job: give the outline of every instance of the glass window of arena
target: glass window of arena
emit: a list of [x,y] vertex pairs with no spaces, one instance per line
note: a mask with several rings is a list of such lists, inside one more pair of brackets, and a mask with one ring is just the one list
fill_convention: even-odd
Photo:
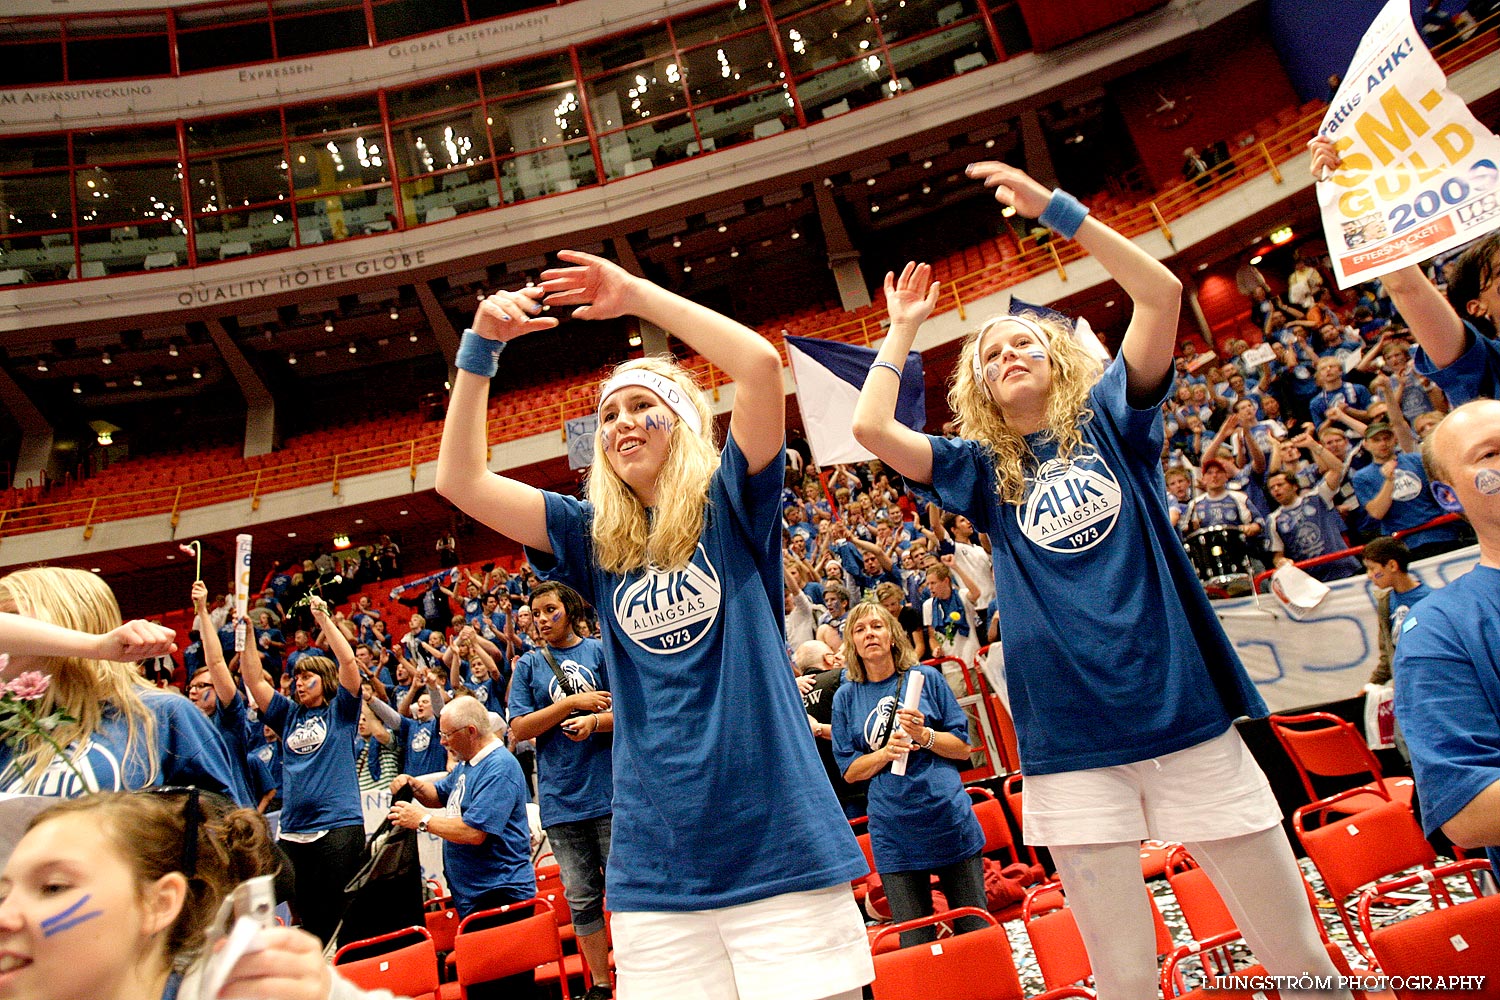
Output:
[[[421,225],[606,182],[806,125],[983,66],[1004,48],[1027,45],[1013,0],[770,0],[769,8],[752,0],[731,2],[560,51],[363,94],[187,121],[183,124],[0,139],[0,268],[5,283],[64,280],[160,267],[202,264]],[[249,0],[175,10],[180,70],[370,45],[365,5],[357,0]],[[143,13],[112,24],[74,18],[16,20],[0,29],[0,54],[30,65],[68,67],[65,49],[74,23],[121,38],[150,38],[159,24]],[[402,0],[368,0],[378,37],[437,23],[400,19]],[[490,0],[495,14],[512,12],[531,0]],[[480,0],[460,0],[467,17],[479,16]],[[455,17],[450,3],[430,16]]]

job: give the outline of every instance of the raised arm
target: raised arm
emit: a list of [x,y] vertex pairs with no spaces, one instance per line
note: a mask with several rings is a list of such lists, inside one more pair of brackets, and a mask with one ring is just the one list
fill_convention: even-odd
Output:
[[557,258],[574,266],[545,270],[542,285],[549,305],[575,306],[574,319],[608,319],[630,314],[650,322],[678,338],[724,372],[735,383],[735,397],[729,431],[745,456],[750,474],[761,471],[781,452],[785,434],[785,396],[781,362],[776,349],[755,331],[716,312],[645,280],[602,258],[575,251],[560,251]]
[[[1470,337],[1461,319],[1441,292],[1429,281],[1419,265],[1410,265],[1382,276],[1381,280],[1394,305],[1434,365],[1440,369],[1453,364],[1469,347]],[[1311,155],[1310,165],[1314,177],[1321,180],[1326,172],[1330,174],[1328,182],[1343,187],[1355,187],[1364,183],[1370,172],[1367,158],[1357,156],[1347,163],[1342,160],[1333,141],[1318,135],[1309,143]],[[1365,159],[1365,164],[1355,163],[1353,159]]]
[[930,483],[932,478],[932,451],[930,442],[924,435],[902,424],[895,415],[900,389],[901,375],[918,330],[936,305],[939,283],[932,280],[930,265],[911,262],[906,265],[899,279],[887,272],[884,287],[890,326],[867,376],[855,408],[852,431],[857,441],[904,477],[917,483]]
[[459,360],[441,440],[435,484],[438,492],[476,520],[516,541],[537,550],[550,553],[543,494],[534,487],[488,470],[487,405],[490,377],[469,369],[484,369],[494,342],[501,344],[526,333],[556,327],[557,319],[539,316],[542,290],[533,285],[516,292],[499,291],[486,298],[475,313],[472,337],[466,334],[459,351]]
[[[1172,370],[1183,284],[1162,263],[1091,215],[1083,220],[1071,237],[1102,265],[1133,301],[1133,314],[1120,348],[1126,366],[1129,395],[1136,402],[1149,400],[1154,404]],[[1041,219],[1058,192],[1051,192],[1021,170],[996,160],[970,164],[966,171],[970,177],[983,180],[986,186],[994,189],[997,200],[1029,218]]]
[[259,711],[263,713],[267,710],[275,693],[275,688],[265,679],[265,672],[262,666],[259,651],[255,643],[247,641],[239,657],[239,670],[247,692]]
[[877,544],[863,540],[850,533],[848,539],[858,549],[863,552],[872,554],[876,556],[878,564],[883,572],[889,572],[892,568],[892,563],[887,552]]
[[0,612],[0,649],[17,656],[60,657],[77,657],[125,662],[149,659],[175,651],[175,631],[159,624],[138,620],[132,620],[107,633],[100,635],[78,631],[14,613]]
[[[314,595],[309,599],[309,609],[315,622],[323,632],[338,665],[340,685],[351,694],[359,696],[361,679],[358,664],[348,641],[329,616],[327,604],[321,597]],[[247,648],[255,644],[246,643]]]
[[195,581],[191,589],[191,598],[194,608],[206,664],[219,704],[226,707],[234,700],[237,690],[226,662],[216,629],[212,625],[207,606],[208,590],[203,581]]

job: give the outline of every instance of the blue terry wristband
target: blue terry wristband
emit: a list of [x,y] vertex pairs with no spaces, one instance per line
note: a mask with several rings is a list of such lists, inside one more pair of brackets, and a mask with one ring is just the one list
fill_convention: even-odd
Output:
[[488,378],[493,378],[498,369],[498,358],[505,346],[505,342],[488,339],[476,333],[471,329],[465,329],[455,359],[455,365],[458,369]]
[[1073,238],[1089,212],[1088,208],[1071,195],[1059,188],[1053,190],[1047,206],[1038,221],[1055,232],[1067,238]]

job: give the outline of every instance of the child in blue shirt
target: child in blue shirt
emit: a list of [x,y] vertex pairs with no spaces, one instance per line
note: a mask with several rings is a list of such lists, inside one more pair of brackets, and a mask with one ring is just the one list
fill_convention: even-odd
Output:
[[536,741],[538,796],[542,822],[556,859],[567,895],[579,946],[596,982],[609,982],[608,942],[604,918],[604,871],[609,857],[613,791],[611,739],[614,723],[602,643],[579,635],[574,623],[583,621],[584,605],[577,592],[562,584],[547,581],[532,588],[531,605],[546,644],[518,659],[509,704],[513,739]]

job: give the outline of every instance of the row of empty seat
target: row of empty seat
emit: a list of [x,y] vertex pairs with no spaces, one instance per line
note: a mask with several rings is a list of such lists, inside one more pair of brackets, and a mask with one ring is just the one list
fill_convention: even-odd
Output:
[[[290,438],[279,452],[245,460],[231,445],[186,454],[143,456],[123,460],[89,479],[50,490],[9,490],[0,500],[0,534],[85,524],[86,519],[117,519],[326,482],[338,477],[400,466],[412,460],[428,461],[434,453],[441,429],[416,412],[377,417],[352,426],[318,431]],[[1277,161],[1299,152],[1320,114],[1321,104],[1283,110],[1270,122],[1257,126],[1257,133],[1276,124],[1280,128],[1232,155],[1234,170],[1206,189],[1188,182],[1135,199],[1117,191],[1095,198],[1096,214],[1130,236],[1158,227],[1157,217],[1175,219],[1267,168],[1265,150]],[[1070,242],[1061,246],[1003,235],[962,247],[933,262],[935,277],[946,284],[939,313],[1005,288],[1082,256],[1082,251]],[[558,431],[565,419],[587,414],[592,408],[591,388],[601,371],[578,370],[543,384],[510,388],[490,402],[490,439],[497,442]],[[785,355],[784,333],[868,344],[882,336],[885,305],[879,291],[870,305],[847,313],[831,302],[812,305],[759,324],[758,330]],[[697,355],[681,359],[712,389],[726,379]],[[116,498],[102,511],[88,501],[105,496]]]

